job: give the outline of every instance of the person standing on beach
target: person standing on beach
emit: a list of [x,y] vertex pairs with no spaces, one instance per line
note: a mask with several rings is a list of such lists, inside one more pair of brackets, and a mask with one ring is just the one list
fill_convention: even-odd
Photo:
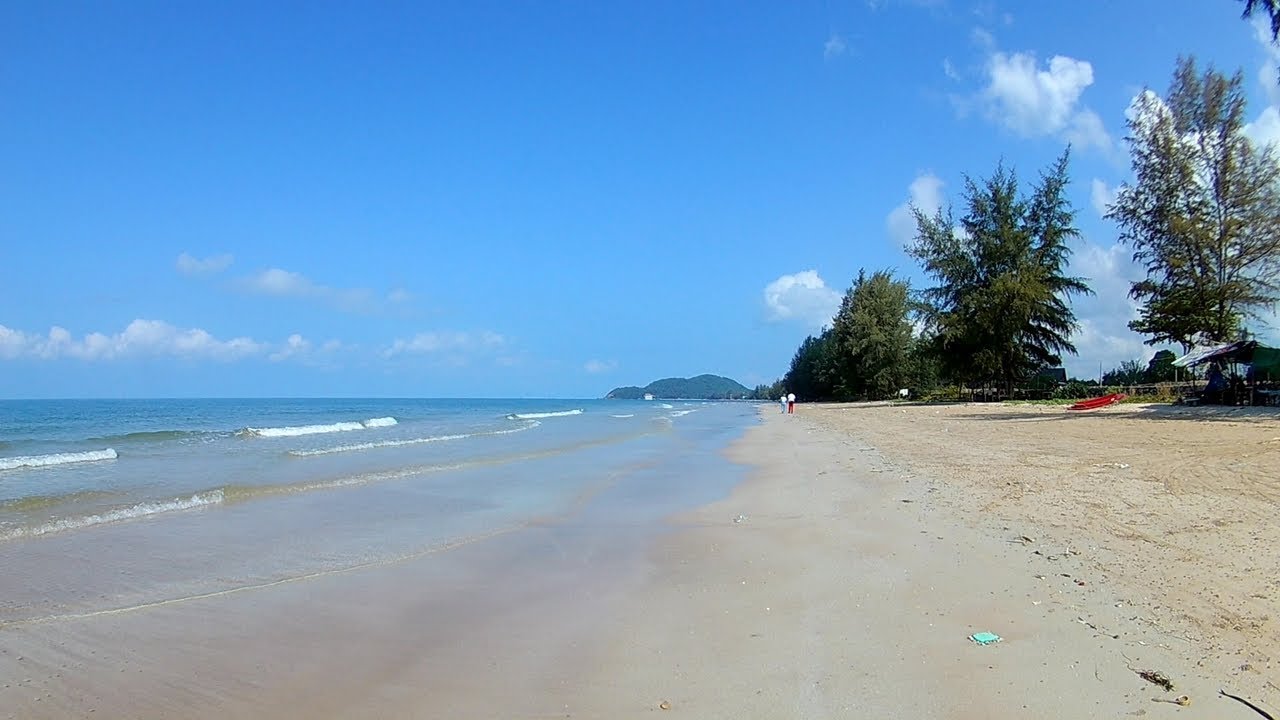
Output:
[[780,413],[785,414],[787,411],[787,395],[785,392],[779,397],[780,407]]
[[796,397],[794,393],[787,394],[787,410],[788,414],[794,414],[794,406],[795,408]]

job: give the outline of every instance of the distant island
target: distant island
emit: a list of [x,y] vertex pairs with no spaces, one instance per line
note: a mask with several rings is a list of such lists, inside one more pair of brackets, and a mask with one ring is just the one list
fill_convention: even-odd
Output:
[[668,378],[657,380],[644,387],[628,386],[615,388],[606,395],[604,399],[638,400],[648,399],[698,399],[707,400],[744,399],[752,396],[752,391],[730,378],[709,374],[704,374],[689,378]]

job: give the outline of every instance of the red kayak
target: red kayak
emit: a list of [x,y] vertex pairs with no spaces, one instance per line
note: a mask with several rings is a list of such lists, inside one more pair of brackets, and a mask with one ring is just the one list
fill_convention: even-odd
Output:
[[1108,395],[1078,402],[1068,407],[1069,410],[1089,410],[1096,409],[1117,403],[1128,397],[1122,393],[1114,393]]

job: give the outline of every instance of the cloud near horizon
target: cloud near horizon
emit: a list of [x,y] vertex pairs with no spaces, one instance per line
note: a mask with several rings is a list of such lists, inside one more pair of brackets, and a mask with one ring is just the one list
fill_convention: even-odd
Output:
[[1079,354],[1066,356],[1062,359],[1072,375],[1084,378],[1096,377],[1099,367],[1106,371],[1116,368],[1122,361],[1135,359],[1145,363],[1160,347],[1144,345],[1144,337],[1129,329],[1128,323],[1138,317],[1139,305],[1128,296],[1131,283],[1142,276],[1142,269],[1132,262],[1130,249],[1118,243],[1106,247],[1087,241],[1076,249],[1068,269],[1071,274],[1084,278],[1095,295],[1073,298],[1072,305],[1080,327],[1072,338]]
[[500,334],[490,331],[467,332],[463,331],[431,331],[419,333],[409,338],[396,339],[383,353],[384,358],[405,355],[429,355],[446,352],[474,352],[499,349],[505,347],[508,343],[507,339]]
[[29,333],[0,325],[0,359],[14,360],[24,358],[47,360],[70,358],[91,361],[106,361],[126,358],[163,356],[223,360],[234,360],[264,353],[269,345],[244,336],[222,341],[201,328],[182,329],[159,320],[135,319],[121,332],[110,335],[98,332],[91,332],[77,339],[64,327],[54,326],[44,335]]
[[598,374],[609,372],[617,368],[618,363],[614,360],[608,360],[590,359],[584,365],[584,369],[587,373]]

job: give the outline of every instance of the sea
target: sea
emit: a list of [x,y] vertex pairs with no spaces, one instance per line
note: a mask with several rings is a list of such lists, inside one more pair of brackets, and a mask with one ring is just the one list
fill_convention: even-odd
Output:
[[173,399],[169,400],[0,400],[0,626],[88,616],[249,589],[423,556],[540,523],[554,523],[589,512],[598,521],[659,534],[668,515],[723,497],[745,473],[720,452],[758,419],[755,404],[730,402],[448,399]]

